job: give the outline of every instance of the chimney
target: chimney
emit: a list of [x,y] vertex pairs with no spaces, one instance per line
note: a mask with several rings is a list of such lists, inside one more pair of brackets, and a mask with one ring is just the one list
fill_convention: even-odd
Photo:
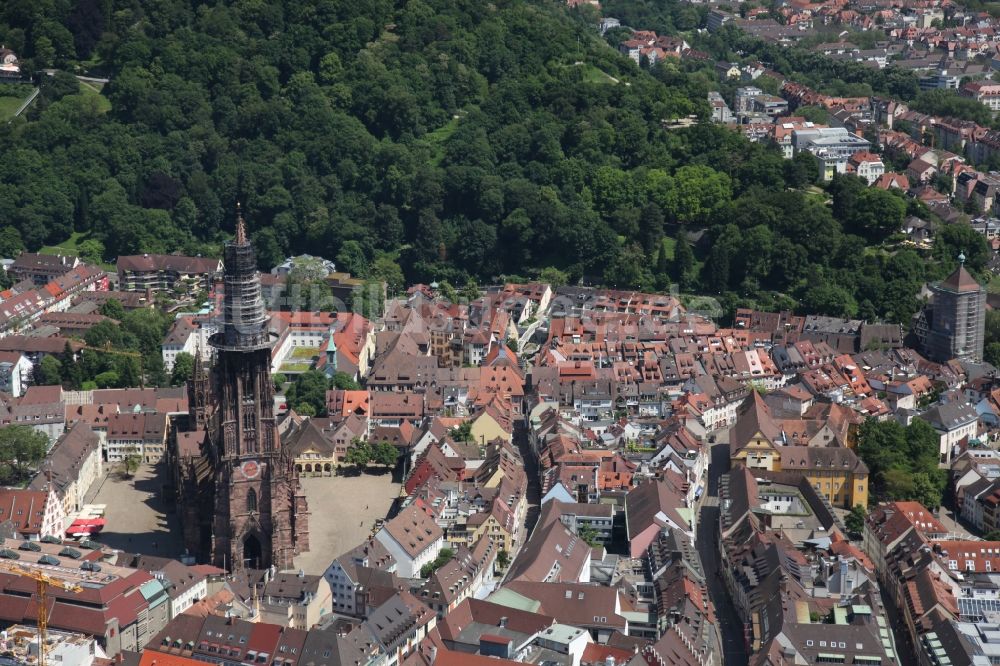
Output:
[[508,620],[508,616],[504,616],[500,618],[498,627],[505,628],[507,627]]

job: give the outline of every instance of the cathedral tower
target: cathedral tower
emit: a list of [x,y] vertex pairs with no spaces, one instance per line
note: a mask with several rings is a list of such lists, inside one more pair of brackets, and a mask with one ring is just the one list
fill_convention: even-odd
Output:
[[282,451],[274,416],[274,399],[271,375],[271,345],[254,252],[248,238],[242,215],[238,214],[236,234],[224,247],[223,329],[209,340],[217,352],[212,375],[212,408],[206,443],[214,474],[213,512],[209,550],[212,563],[229,569],[277,567],[283,569],[292,567],[294,554],[308,549],[308,512],[293,463]]

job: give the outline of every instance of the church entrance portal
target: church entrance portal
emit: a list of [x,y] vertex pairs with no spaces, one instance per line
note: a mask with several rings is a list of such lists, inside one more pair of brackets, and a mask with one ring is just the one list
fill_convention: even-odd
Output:
[[262,547],[260,541],[255,535],[251,534],[244,539],[243,546],[243,556],[244,564],[247,568],[258,569],[262,567]]

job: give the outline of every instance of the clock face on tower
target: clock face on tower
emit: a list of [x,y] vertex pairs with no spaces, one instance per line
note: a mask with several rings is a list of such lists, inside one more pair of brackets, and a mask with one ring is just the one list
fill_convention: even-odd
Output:
[[241,470],[245,478],[249,479],[253,479],[257,478],[260,472],[260,467],[258,462],[254,460],[246,460],[241,465]]

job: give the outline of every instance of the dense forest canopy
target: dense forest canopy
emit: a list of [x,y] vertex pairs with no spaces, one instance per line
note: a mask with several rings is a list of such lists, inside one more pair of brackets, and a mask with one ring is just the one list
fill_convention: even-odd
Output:
[[[667,130],[663,121],[694,114],[707,118],[706,92],[714,83],[710,64],[663,63],[647,74],[598,37],[592,11],[574,12],[556,3],[527,1],[411,0],[407,3],[270,0],[8,0],[0,11],[0,40],[14,48],[43,83],[42,96],[25,117],[0,127],[0,224],[16,229],[20,238],[0,237],[3,246],[33,249],[83,231],[105,257],[140,252],[214,253],[233,226],[234,202],[243,202],[263,268],[302,251],[335,258],[341,269],[391,282],[443,280],[459,285],[513,275],[532,277],[549,267],[622,288],[666,289],[669,285],[717,294],[731,308],[736,302],[905,321],[918,306],[915,295],[921,282],[949,270],[961,246],[976,270],[986,263],[971,247],[982,238],[961,234],[939,245],[938,262],[929,263],[911,249],[881,249],[906,214],[924,210],[892,193],[864,191],[853,178],[836,185],[832,204],[810,187],[816,171],[810,160],[783,160],[778,152],[706,121],[686,130]],[[72,76],[40,74],[46,68],[107,73],[110,112],[92,96],[75,95]],[[673,21],[679,28],[702,20],[698,12]]]

